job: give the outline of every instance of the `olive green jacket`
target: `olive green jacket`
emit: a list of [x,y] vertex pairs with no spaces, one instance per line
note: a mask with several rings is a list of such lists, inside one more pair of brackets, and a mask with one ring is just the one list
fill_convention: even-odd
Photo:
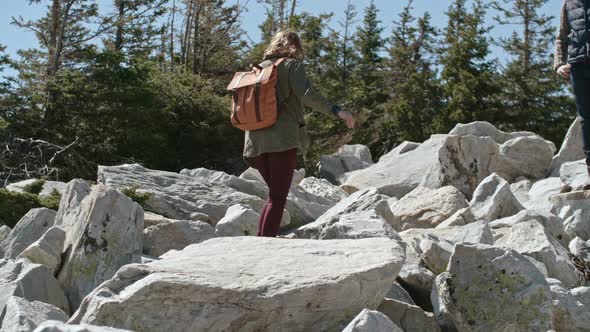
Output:
[[[265,153],[286,151],[297,147],[305,155],[309,144],[305,126],[303,109],[304,105],[329,116],[336,117],[332,112],[334,105],[330,103],[313,89],[306,75],[304,66],[301,61],[293,59],[287,59],[278,65],[278,75],[276,87],[278,110],[278,120],[272,127],[254,131],[246,131],[243,155],[248,163],[249,158]],[[272,65],[279,57],[268,57],[260,65],[264,67]]]

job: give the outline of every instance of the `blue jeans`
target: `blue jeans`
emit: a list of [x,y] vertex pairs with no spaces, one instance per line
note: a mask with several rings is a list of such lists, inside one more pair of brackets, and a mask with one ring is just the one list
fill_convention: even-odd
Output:
[[586,158],[586,164],[590,167],[590,63],[580,63],[578,64],[573,64],[571,70],[571,76],[574,92],[577,111],[582,120],[582,132],[584,151]]

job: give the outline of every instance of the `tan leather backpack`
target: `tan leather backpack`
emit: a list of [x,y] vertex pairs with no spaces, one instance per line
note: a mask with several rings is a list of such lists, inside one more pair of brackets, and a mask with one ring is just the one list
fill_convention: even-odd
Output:
[[280,58],[275,63],[264,68],[255,65],[250,72],[237,72],[226,89],[233,92],[232,99],[231,122],[235,127],[245,131],[253,131],[271,127],[276,123],[278,115],[278,106],[276,96],[276,85],[278,74],[277,67],[287,58]]

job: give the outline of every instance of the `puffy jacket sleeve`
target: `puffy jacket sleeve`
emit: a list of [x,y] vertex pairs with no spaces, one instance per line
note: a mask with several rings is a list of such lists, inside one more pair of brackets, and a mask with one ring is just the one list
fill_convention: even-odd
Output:
[[568,56],[568,36],[570,33],[570,25],[568,20],[567,15],[566,1],[564,1],[562,7],[560,17],[560,24],[557,38],[555,43],[554,66],[554,70],[556,70],[563,65],[567,64]]
[[290,63],[289,70],[289,85],[292,93],[302,101],[304,105],[311,108],[316,111],[332,116],[336,116],[333,111],[336,106],[330,103],[313,88],[305,72],[304,64],[300,61],[296,60]]

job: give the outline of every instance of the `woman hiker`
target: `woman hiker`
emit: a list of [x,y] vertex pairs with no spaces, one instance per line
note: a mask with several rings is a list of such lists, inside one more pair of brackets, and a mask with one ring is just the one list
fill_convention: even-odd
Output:
[[330,103],[313,89],[305,73],[303,62],[304,54],[300,38],[295,32],[284,31],[276,34],[264,54],[264,62],[259,65],[264,67],[282,58],[288,58],[277,65],[278,75],[276,86],[276,94],[280,107],[276,123],[271,127],[254,131],[245,131],[245,144],[243,154],[246,161],[260,172],[269,188],[269,196],[260,214],[258,230],[258,236],[274,237],[278,235],[284,208],[289,191],[296,164],[296,156],[298,148],[303,154],[307,151],[308,143],[307,134],[304,127],[303,105],[336,118],[344,120],[348,128],[353,128],[355,121],[351,114],[342,110],[339,106]]
[[559,31],[556,44],[554,63],[554,68],[561,77],[572,80],[577,111],[582,120],[582,128],[583,146],[589,178],[588,184],[584,187],[584,191],[590,189],[590,0],[564,0],[561,11],[561,15]]

